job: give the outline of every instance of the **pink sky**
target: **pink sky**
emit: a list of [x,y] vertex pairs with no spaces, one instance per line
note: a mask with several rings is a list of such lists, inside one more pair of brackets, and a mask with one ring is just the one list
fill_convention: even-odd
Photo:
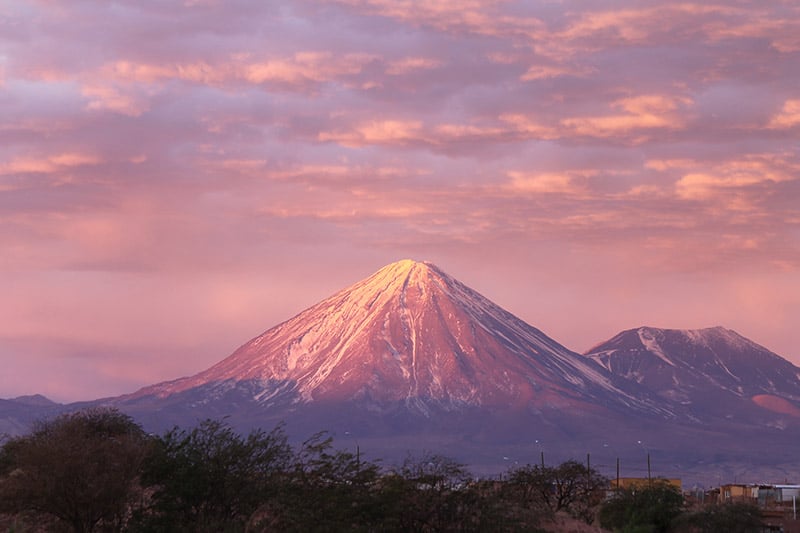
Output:
[[197,372],[224,357],[245,341],[388,263],[407,257],[432,262],[573,350],[582,351],[624,329],[645,325],[669,328],[729,327],[800,365],[800,9],[796,1],[701,3],[462,0],[458,1],[365,0],[269,2],[250,0],[4,0],[0,10],[0,398],[39,392],[62,402],[130,392],[141,386]]

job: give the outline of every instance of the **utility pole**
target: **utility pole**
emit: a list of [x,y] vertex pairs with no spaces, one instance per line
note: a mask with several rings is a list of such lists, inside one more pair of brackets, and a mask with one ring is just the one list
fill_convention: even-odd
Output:
[[591,480],[590,454],[587,452],[587,485],[586,489],[587,499],[587,508],[591,508],[591,495],[592,491]]
[[590,457],[590,453],[587,453],[587,487],[588,489],[591,485],[591,474]]
[[620,481],[620,460],[618,456],[616,459],[616,486],[617,490],[619,489]]
[[647,456],[647,461],[648,481],[648,485],[652,487],[651,474],[651,467],[650,454],[648,451]]
[[541,456],[541,468],[544,469],[545,467],[544,454],[543,450],[540,452]]

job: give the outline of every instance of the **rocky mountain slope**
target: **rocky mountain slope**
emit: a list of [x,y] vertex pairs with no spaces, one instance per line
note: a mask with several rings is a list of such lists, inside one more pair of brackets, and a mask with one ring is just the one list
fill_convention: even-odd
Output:
[[717,416],[742,420],[748,416],[755,424],[760,419],[770,422],[775,414],[800,418],[800,368],[768,350],[733,331],[720,327],[695,330],[682,330],[641,327],[622,332],[611,339],[589,350],[586,355],[601,367],[617,375],[641,384],[666,400],[683,404],[696,418],[707,419]]

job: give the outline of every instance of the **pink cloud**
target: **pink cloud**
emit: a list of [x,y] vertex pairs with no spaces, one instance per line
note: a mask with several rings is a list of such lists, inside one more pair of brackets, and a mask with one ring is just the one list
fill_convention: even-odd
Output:
[[519,132],[527,137],[537,139],[555,139],[561,136],[555,127],[540,123],[535,118],[520,114],[507,113],[500,116],[500,120],[512,126],[514,130]]
[[323,142],[333,141],[344,146],[355,147],[373,144],[404,144],[419,138],[422,128],[422,122],[413,120],[376,120],[357,125],[354,130],[344,131],[321,132],[318,137]]
[[340,57],[333,57],[329,52],[302,52],[289,59],[281,59],[250,63],[244,68],[244,76],[246,80],[254,83],[279,82],[290,84],[301,84],[309,80],[317,82],[330,80],[341,76],[358,74],[366,64],[374,60],[375,56],[367,53],[347,54]]
[[755,38],[768,40],[777,51],[784,53],[791,53],[800,50],[800,24],[797,7],[789,8],[785,11],[779,10],[772,11],[763,8],[750,10],[729,8],[727,12],[736,17],[722,22],[708,24],[706,28],[710,38],[717,40],[730,39]]
[[114,85],[101,83],[97,84],[90,83],[83,86],[81,91],[89,100],[85,109],[96,111],[101,111],[106,110],[134,117],[140,116],[150,108],[148,96],[134,87],[118,87]]
[[503,3],[496,0],[472,0],[464,1],[450,0],[432,3],[413,0],[392,1],[388,0],[338,0],[338,2],[364,12],[391,18],[410,24],[431,26],[439,30],[457,32],[464,31],[481,35],[531,36],[539,34],[544,28],[542,21],[535,17],[517,17],[503,15],[499,7]]
[[716,164],[704,169],[698,161],[674,161],[664,165],[661,161],[656,165],[650,164],[651,168],[667,169],[672,168],[682,169],[685,173],[675,184],[678,196],[685,199],[702,199],[723,200],[722,193],[761,184],[766,185],[789,181],[798,181],[797,172],[800,168],[800,163],[782,154],[753,154]]
[[676,3],[639,8],[627,7],[606,11],[591,11],[577,14],[561,36],[568,39],[583,39],[595,36],[607,37],[629,42],[643,41],[659,34],[671,32],[688,23],[690,28],[710,16],[724,16],[732,11],[739,11],[715,5],[684,3]]
[[512,171],[508,173],[512,181],[507,185],[512,192],[517,193],[554,194],[556,193],[567,194],[577,194],[585,191],[585,189],[577,183],[575,174],[557,173],[529,173],[517,171]]
[[103,4],[76,2],[55,4],[10,0],[0,34],[0,289],[9,305],[0,310],[0,358],[9,372],[36,373],[16,362],[15,353],[28,354],[46,368],[72,369],[76,385],[60,384],[52,372],[52,390],[76,399],[102,380],[104,393],[188,373],[220,359],[240,342],[400,256],[432,260],[570,346],[580,348],[639,323],[683,327],[726,324],[787,355],[799,341],[792,322],[800,311],[797,286],[800,182],[795,133],[798,122],[797,9],[786,4],[620,3],[612,9],[571,4],[493,1],[445,2],[358,0],[287,4],[200,2]]
[[6,174],[33,173],[43,173],[47,174],[61,171],[72,167],[76,167],[99,164],[102,160],[97,156],[92,154],[76,152],[65,152],[52,155],[40,157],[29,157],[23,156],[17,157],[6,163],[0,163],[0,175]]
[[420,120],[374,120],[356,124],[348,129],[343,128],[320,132],[317,139],[324,142],[334,142],[346,147],[360,147],[370,145],[426,146],[436,150],[448,150],[466,142],[477,145],[510,142],[527,139],[555,139],[563,137],[565,133],[552,126],[538,123],[530,117],[517,114],[504,114],[496,120],[483,120],[475,124],[447,123],[428,125]]
[[772,117],[768,126],[773,129],[783,129],[795,127],[800,123],[800,99],[793,99],[785,101],[780,112]]
[[520,78],[525,81],[548,79],[566,75],[581,76],[589,74],[591,70],[584,67],[573,67],[569,65],[532,65]]
[[[240,84],[256,84],[275,83],[298,87],[332,80],[346,76],[358,74],[366,64],[376,59],[376,55],[365,53],[354,53],[337,56],[329,52],[305,51],[295,53],[287,57],[281,57],[257,59],[253,54],[236,54],[225,61],[212,63],[203,60],[199,61],[160,64],[148,63],[139,63],[127,60],[118,61],[103,66],[93,77],[108,78],[129,84],[146,84],[161,83],[171,80],[177,80],[204,85],[221,86]],[[423,68],[419,62],[426,60],[418,59],[415,68]],[[430,63],[423,63],[426,68],[431,68]]]
[[387,74],[394,75],[401,75],[420,70],[428,70],[436,68],[442,65],[442,62],[434,58],[418,57],[407,57],[402,59],[390,62],[386,70]]
[[561,121],[562,125],[576,135],[584,135],[596,137],[612,137],[638,130],[665,129],[678,129],[684,127],[687,118],[679,113],[680,108],[692,104],[691,100],[685,97],[656,95],[641,95],[620,99],[611,104],[612,108],[622,109],[626,113],[599,116],[577,117],[566,118]]

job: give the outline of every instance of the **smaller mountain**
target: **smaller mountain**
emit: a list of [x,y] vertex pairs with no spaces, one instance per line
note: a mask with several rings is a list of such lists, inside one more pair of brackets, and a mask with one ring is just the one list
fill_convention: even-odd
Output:
[[55,407],[59,405],[59,404],[40,394],[35,394],[29,395],[19,396],[10,400],[19,404],[30,406],[47,407]]
[[0,443],[3,436],[14,436],[26,433],[35,421],[55,417],[63,410],[64,405],[53,402],[40,394],[28,396],[22,396],[11,399],[0,399]]
[[693,416],[703,419],[716,416],[740,419],[744,416],[763,417],[768,412],[800,419],[800,368],[776,354],[731,330],[720,327],[692,330],[662,329],[646,327],[624,331],[589,350],[585,355],[613,374],[638,382],[663,398],[685,406]]

